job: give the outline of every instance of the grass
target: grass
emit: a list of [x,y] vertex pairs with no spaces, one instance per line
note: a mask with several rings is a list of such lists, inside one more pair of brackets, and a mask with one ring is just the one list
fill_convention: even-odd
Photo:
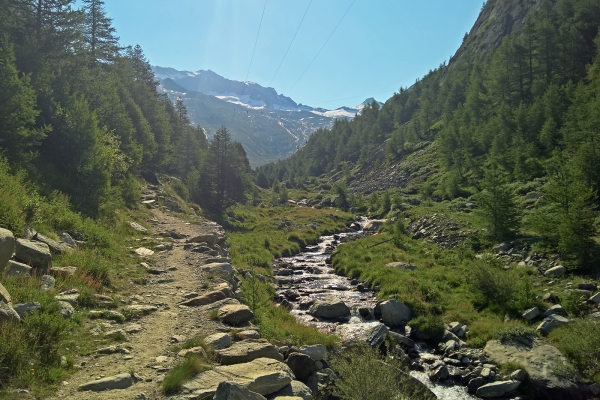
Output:
[[585,379],[600,384],[600,345],[600,322],[589,319],[579,319],[572,321],[567,325],[555,329],[549,335],[550,342],[558,348],[571,362],[576,369]]
[[211,369],[211,367],[205,359],[196,355],[190,355],[171,369],[165,377],[162,383],[162,389],[165,394],[170,394],[178,392],[180,390],[183,383],[199,373]]
[[494,332],[494,338],[499,341],[504,343],[507,342],[529,342],[538,336],[536,329],[530,326],[527,326],[520,323],[512,323],[502,327],[498,329]]

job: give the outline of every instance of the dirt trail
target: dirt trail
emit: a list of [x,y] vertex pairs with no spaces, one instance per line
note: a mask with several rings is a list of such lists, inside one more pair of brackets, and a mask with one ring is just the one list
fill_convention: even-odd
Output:
[[[198,266],[204,264],[209,256],[183,249],[186,239],[174,239],[173,249],[159,252],[139,260],[149,264],[154,268],[168,271],[159,275],[148,275],[148,285],[133,285],[132,291],[135,295],[120,298],[128,304],[140,304],[157,306],[157,310],[149,314],[122,324],[117,324],[104,320],[95,320],[91,326],[105,323],[104,332],[117,329],[142,328],[138,333],[127,333],[127,341],[122,344],[129,349],[129,354],[118,353],[109,355],[93,354],[76,360],[75,365],[81,369],[67,379],[68,384],[63,383],[52,399],[73,399],[77,400],[100,399],[130,400],[144,392],[145,397],[140,396],[136,398],[157,399],[162,398],[159,383],[169,367],[176,363],[175,355],[168,349],[176,343],[173,337],[177,335],[179,340],[188,339],[200,334],[209,334],[224,328],[197,309],[177,305],[183,300],[183,294],[194,292],[201,294],[208,291],[220,281],[207,280],[199,270]],[[165,231],[173,231],[190,237],[213,232],[223,233],[222,228],[213,222],[190,223],[155,209],[152,235]],[[101,378],[131,372],[144,379],[126,389],[105,391],[106,392],[77,391],[78,385]],[[99,348],[106,346],[99,344]]]

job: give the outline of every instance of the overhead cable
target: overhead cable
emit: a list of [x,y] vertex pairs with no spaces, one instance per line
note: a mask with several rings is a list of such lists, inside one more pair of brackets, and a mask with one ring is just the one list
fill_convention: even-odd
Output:
[[265,10],[266,8],[267,0],[265,0],[261,17],[257,34],[252,54],[251,58],[246,77],[247,82],[248,78],[253,59],[258,39],[261,28]]
[[270,86],[277,74],[290,49],[301,26],[313,0],[311,0],[308,5],[301,20],[291,41],[279,65],[269,84],[269,86]]
[[323,49],[335,32],[356,0],[353,0],[352,2],[329,36],[325,42],[317,53],[304,71],[298,79],[290,89],[291,91],[295,86],[302,78],[316,59]]

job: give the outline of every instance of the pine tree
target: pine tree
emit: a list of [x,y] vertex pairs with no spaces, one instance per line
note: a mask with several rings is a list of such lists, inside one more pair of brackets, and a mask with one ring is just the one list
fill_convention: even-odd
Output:
[[481,184],[483,190],[476,196],[479,213],[487,223],[490,236],[495,239],[502,240],[510,238],[518,230],[520,223],[520,214],[517,208],[513,192],[511,188],[506,184],[502,178],[498,176],[498,172],[494,169],[485,171],[485,176]]
[[83,37],[89,53],[91,64],[112,62],[115,58],[119,49],[118,42],[119,38],[115,36],[115,30],[111,24],[113,19],[107,18],[103,0],[82,0],[84,4],[83,9],[85,17],[83,33]]

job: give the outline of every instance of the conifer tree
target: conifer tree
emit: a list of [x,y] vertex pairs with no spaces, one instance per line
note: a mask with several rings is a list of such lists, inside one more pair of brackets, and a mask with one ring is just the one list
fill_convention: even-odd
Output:
[[487,223],[490,236],[495,239],[502,240],[510,238],[517,231],[520,224],[520,214],[517,208],[512,190],[499,175],[496,169],[485,170],[485,176],[481,184],[483,189],[477,196],[477,206],[481,215]]
[[91,64],[110,62],[114,60],[119,49],[118,42],[119,38],[115,36],[115,29],[111,25],[112,19],[106,16],[104,1],[100,0],[82,0],[84,4],[83,9],[85,16],[83,32],[83,37],[89,53]]

